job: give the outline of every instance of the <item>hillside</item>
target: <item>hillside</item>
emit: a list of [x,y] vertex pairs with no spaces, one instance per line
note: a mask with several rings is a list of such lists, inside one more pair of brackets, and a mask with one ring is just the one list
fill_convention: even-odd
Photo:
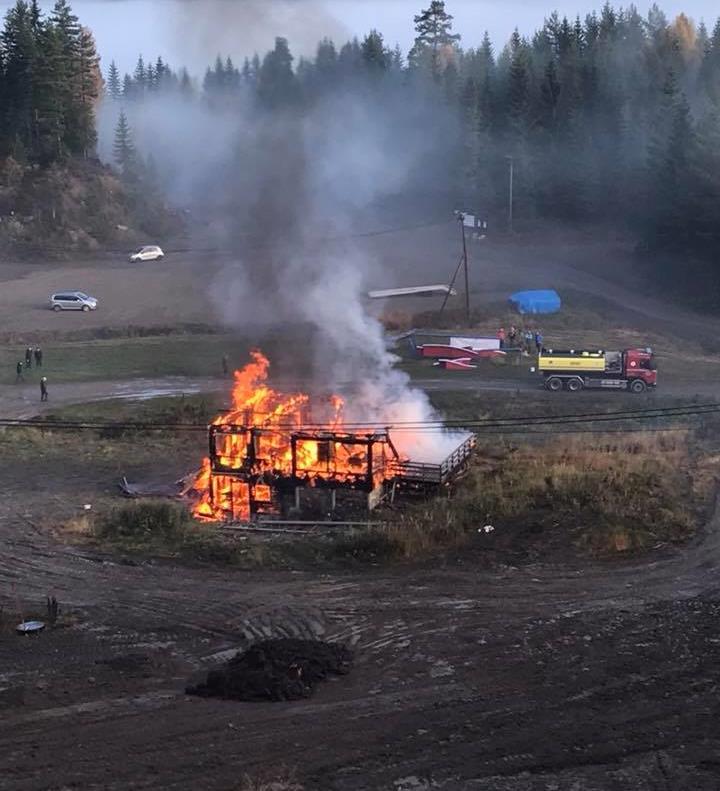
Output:
[[105,247],[133,245],[148,238],[161,239],[178,232],[183,225],[179,215],[166,207],[158,196],[139,187],[129,188],[112,171],[97,160],[70,159],[43,169],[33,166],[23,166],[10,157],[0,163],[0,255],[25,256],[40,255],[60,256],[92,251]]

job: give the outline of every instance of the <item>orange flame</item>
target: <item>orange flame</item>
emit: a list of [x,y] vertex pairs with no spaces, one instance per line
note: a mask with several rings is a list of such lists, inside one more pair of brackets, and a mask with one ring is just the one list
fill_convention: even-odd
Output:
[[209,457],[205,458],[192,488],[200,496],[193,512],[197,517],[214,520],[230,518],[245,521],[256,511],[275,512],[273,481],[291,476],[308,486],[315,486],[327,481],[342,482],[360,481],[368,475],[368,463],[372,464],[372,482],[375,487],[383,482],[387,448],[381,441],[368,448],[360,443],[337,441],[337,433],[343,431],[343,398],[332,395],[323,410],[321,423],[308,428],[310,399],[306,393],[280,394],[267,384],[269,361],[260,351],[254,350],[249,364],[234,373],[233,405],[230,411],[217,417],[212,425],[221,429],[212,433],[215,471]]

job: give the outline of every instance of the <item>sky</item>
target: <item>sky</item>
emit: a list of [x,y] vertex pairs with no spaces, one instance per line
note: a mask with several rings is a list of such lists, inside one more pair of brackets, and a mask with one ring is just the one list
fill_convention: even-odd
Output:
[[[236,62],[257,50],[262,53],[271,47],[276,34],[289,38],[293,54],[312,54],[319,39],[326,35],[341,42],[354,36],[362,37],[374,26],[381,32],[389,46],[399,44],[406,53],[413,41],[413,16],[429,4],[428,0],[73,0],[72,5],[81,22],[94,32],[104,70],[113,58],[122,71],[132,71],[139,54],[154,61],[159,55],[174,67],[185,65],[194,73],[200,75],[217,54],[230,54]],[[578,13],[582,16],[603,4],[604,0],[507,0],[499,3],[486,0],[447,0],[446,9],[454,15],[454,30],[462,35],[461,44],[466,48],[478,45],[487,29],[498,52],[517,25],[521,33],[530,35],[553,9],[572,18]],[[712,0],[658,3],[670,19],[682,11],[698,22],[703,19],[710,28],[720,13],[720,7]],[[0,10],[4,13],[15,0],[0,0]],[[638,10],[645,15],[651,3],[637,2]],[[47,10],[53,3],[45,0],[40,4]]]

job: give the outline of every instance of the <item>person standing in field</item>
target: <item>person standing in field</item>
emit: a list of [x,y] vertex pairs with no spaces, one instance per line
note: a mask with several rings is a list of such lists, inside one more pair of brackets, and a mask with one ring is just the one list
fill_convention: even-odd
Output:
[[543,336],[539,328],[535,333],[535,340],[536,350],[539,355],[542,350],[543,346]]
[[48,399],[47,378],[43,376],[40,381],[41,401],[45,403]]
[[23,365],[22,361],[18,361],[16,367],[16,378],[15,382],[18,383],[24,381],[23,372]]
[[38,345],[34,350],[34,355],[36,367],[42,367],[42,360],[43,354],[41,349]]
[[524,331],[524,344],[526,353],[529,355],[532,353],[534,339],[534,335],[532,330],[529,328]]
[[25,365],[28,369],[32,369],[32,364],[33,352],[32,347],[27,347],[25,354]]

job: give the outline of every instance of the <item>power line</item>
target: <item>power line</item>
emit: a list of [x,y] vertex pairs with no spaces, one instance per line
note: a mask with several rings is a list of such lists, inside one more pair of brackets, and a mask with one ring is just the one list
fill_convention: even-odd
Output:
[[[720,403],[681,405],[673,407],[658,407],[610,412],[570,413],[558,415],[543,415],[497,418],[465,419],[448,419],[409,421],[386,421],[382,422],[368,421],[361,422],[345,421],[341,424],[343,428],[392,428],[396,430],[414,430],[422,428],[436,428],[475,427],[505,425],[559,424],[570,422],[591,422],[597,420],[647,419],[690,414],[711,414],[720,410]],[[304,422],[303,426],[308,428],[319,427],[327,427],[328,423]],[[281,428],[292,427],[292,424],[274,424]]]
[[[365,433],[375,430],[391,430],[395,432],[430,433],[442,433],[461,430],[492,433],[559,433],[554,427],[587,424],[655,420],[671,418],[696,417],[720,413],[720,403],[627,411],[513,418],[489,418],[477,420],[443,420],[431,421],[368,423],[339,423],[335,428],[329,423],[296,423],[256,425],[258,429],[274,432],[301,430],[326,431],[330,433]],[[131,421],[76,421],[35,418],[30,419],[10,418],[0,418],[0,428],[31,428],[44,430],[93,431],[129,431],[206,432],[209,425],[197,423],[166,423]],[[530,431],[539,426],[549,427],[540,431]],[[628,431],[627,427],[618,430]]]

